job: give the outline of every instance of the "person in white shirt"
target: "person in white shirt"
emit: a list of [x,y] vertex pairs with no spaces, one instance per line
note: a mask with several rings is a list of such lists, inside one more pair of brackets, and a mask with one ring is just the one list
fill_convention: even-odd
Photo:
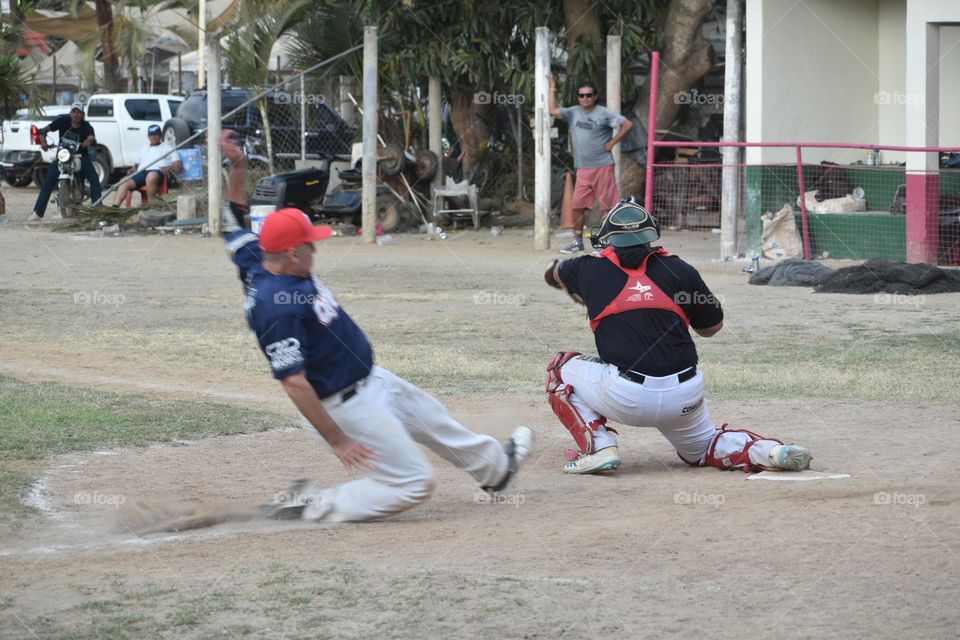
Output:
[[145,202],[155,196],[164,178],[169,176],[169,170],[179,171],[182,167],[179,156],[169,144],[161,142],[161,130],[160,126],[153,124],[148,129],[149,144],[143,147],[139,154],[137,165],[130,170],[131,176],[127,178],[121,183],[116,192],[113,205],[118,208],[126,198],[129,192],[145,187]]

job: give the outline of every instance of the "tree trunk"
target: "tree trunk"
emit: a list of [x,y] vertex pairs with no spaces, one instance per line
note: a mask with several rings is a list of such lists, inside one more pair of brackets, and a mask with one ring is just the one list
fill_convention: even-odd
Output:
[[[688,90],[695,84],[713,67],[715,60],[713,49],[702,35],[703,20],[714,5],[714,0],[672,0],[664,18],[662,29],[663,42],[659,83],[659,94],[657,104],[657,128],[670,129],[683,102],[677,99],[677,94]],[[645,85],[637,112],[645,122],[648,114],[650,86]]]
[[568,54],[567,72],[571,77],[576,72],[573,53],[577,48],[577,43],[582,37],[590,42],[597,62],[596,68],[593,73],[594,77],[581,77],[571,78],[575,82],[591,81],[598,86],[603,86],[605,81],[605,48],[599,15],[596,8],[598,3],[593,0],[564,0],[563,4],[566,35],[566,50]]
[[97,24],[100,30],[100,38],[102,50],[102,61],[104,69],[104,81],[109,92],[123,92],[119,70],[119,61],[114,44],[114,31],[112,6],[109,0],[95,0]]
[[494,106],[488,102],[484,104],[477,104],[474,100],[475,93],[465,91],[461,89],[455,89],[452,93],[450,105],[453,127],[464,155],[463,160],[464,178],[468,177],[471,170],[483,148],[483,144],[489,139],[491,130],[490,124],[493,120]]
[[[657,128],[663,130],[671,127],[683,103],[677,99],[677,94],[687,91],[694,85],[713,67],[715,60],[713,49],[702,35],[703,21],[713,6],[715,0],[672,0],[666,12],[662,25],[662,46],[657,107]],[[642,172],[635,169],[637,165],[625,157],[622,184],[623,192],[642,195]],[[646,126],[648,120],[650,88],[649,83],[644,86],[636,111],[637,115]],[[649,135],[655,135],[655,131],[650,131]]]

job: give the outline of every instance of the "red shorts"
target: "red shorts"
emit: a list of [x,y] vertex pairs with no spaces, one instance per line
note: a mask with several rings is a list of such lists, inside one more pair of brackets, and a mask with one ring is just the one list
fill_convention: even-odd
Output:
[[595,203],[599,200],[601,211],[608,211],[620,201],[615,172],[615,165],[608,165],[603,167],[593,168],[579,168],[576,172],[576,180],[573,197],[573,209],[592,209]]

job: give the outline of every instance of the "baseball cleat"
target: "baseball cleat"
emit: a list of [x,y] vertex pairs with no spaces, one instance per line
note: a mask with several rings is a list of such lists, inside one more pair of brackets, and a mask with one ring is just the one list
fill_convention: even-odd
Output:
[[780,470],[799,471],[809,469],[812,458],[811,452],[806,448],[794,445],[776,445],[770,450],[769,457],[772,468]]
[[611,446],[600,450],[592,454],[581,455],[575,460],[564,465],[563,469],[563,473],[574,474],[586,474],[595,473],[617,469],[621,465],[621,460],[617,446]]
[[304,479],[295,481],[287,490],[277,493],[273,500],[261,507],[261,515],[267,519],[280,520],[293,520],[302,518],[305,509],[317,487],[311,481]]
[[491,494],[506,491],[514,477],[526,460],[532,453],[534,449],[534,433],[532,429],[526,426],[520,426],[514,430],[509,441],[503,446],[508,458],[508,466],[506,475],[497,485],[481,487],[483,490]]
[[582,239],[575,239],[571,244],[559,250],[561,253],[569,255],[584,252],[584,245]]

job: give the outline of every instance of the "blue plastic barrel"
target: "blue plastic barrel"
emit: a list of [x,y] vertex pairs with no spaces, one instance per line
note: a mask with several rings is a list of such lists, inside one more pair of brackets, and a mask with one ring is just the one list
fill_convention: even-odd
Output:
[[182,179],[187,180],[202,180],[203,176],[203,168],[200,148],[186,148],[178,151],[183,167]]

